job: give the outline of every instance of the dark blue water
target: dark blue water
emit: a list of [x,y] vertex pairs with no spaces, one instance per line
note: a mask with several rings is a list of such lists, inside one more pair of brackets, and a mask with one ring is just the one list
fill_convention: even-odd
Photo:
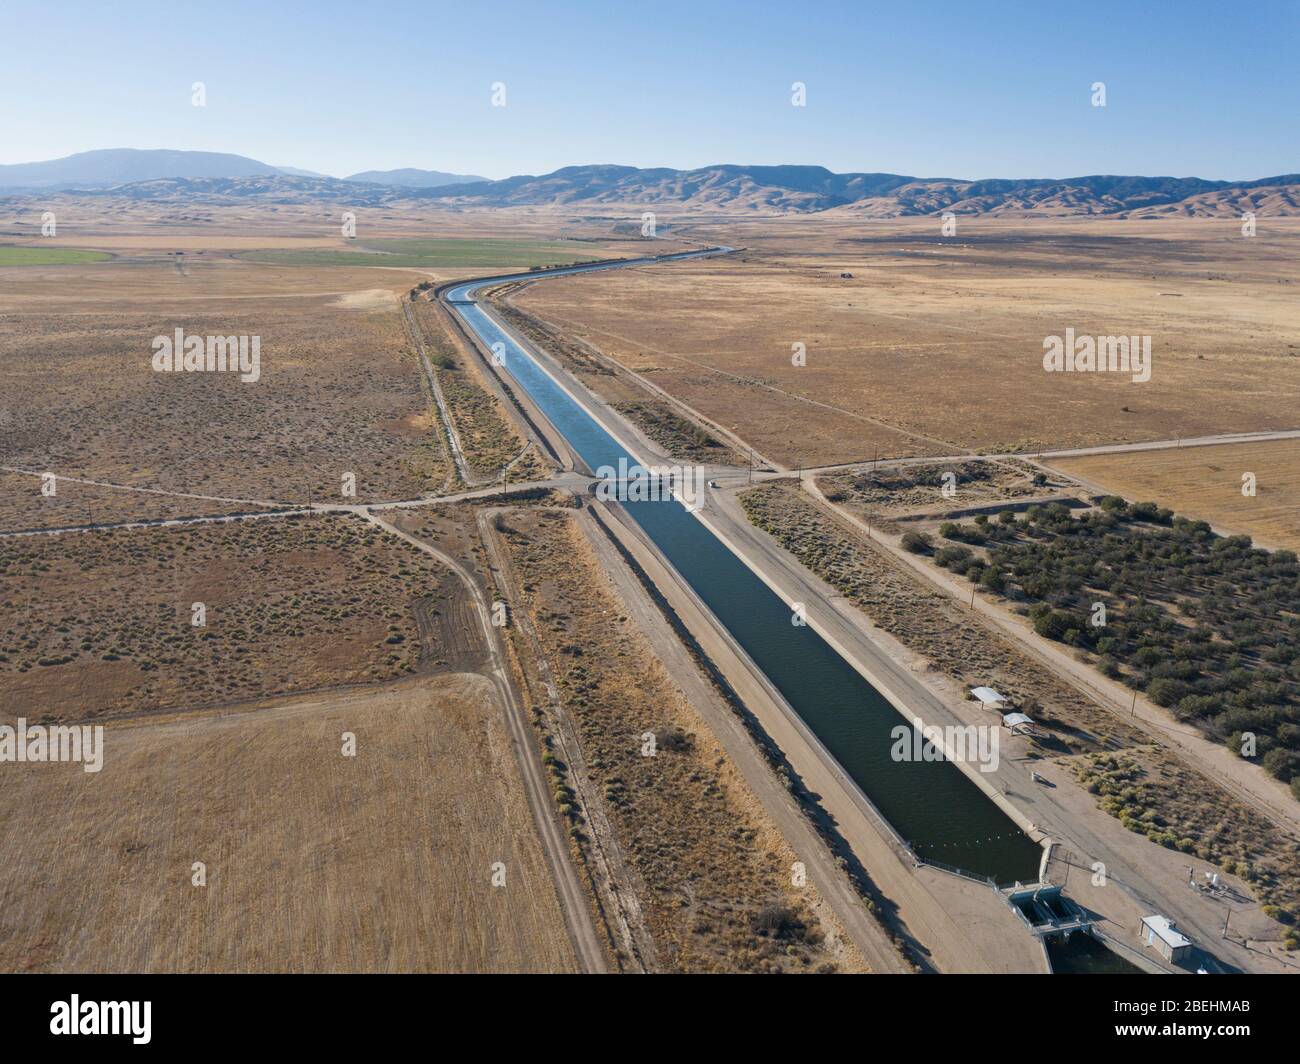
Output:
[[[792,625],[790,607],[677,501],[624,503],[631,515],[884,816],[919,855],[993,878],[1001,883],[1036,881],[1042,851],[959,768],[947,761],[895,761],[891,756],[894,728],[905,722],[903,716],[811,628]],[[504,367],[592,469],[637,461],[476,305],[458,305],[454,308],[486,343],[504,357]],[[477,281],[453,290],[448,297],[462,300],[487,281]]]
[[1066,939],[1059,935],[1047,936],[1044,940],[1053,974],[1066,974],[1141,975],[1145,972],[1109,949],[1092,935],[1082,932],[1075,932]]

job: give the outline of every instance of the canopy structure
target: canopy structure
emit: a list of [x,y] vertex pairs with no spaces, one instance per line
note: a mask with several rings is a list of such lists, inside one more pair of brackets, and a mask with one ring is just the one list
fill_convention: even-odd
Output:
[[1020,730],[1028,730],[1032,728],[1033,722],[1031,718],[1023,713],[1015,712],[1013,713],[1005,714],[1002,719],[1004,725],[1014,732]]
[[1006,697],[990,687],[984,686],[970,688],[970,693],[979,701],[985,705],[995,707],[1008,701]]

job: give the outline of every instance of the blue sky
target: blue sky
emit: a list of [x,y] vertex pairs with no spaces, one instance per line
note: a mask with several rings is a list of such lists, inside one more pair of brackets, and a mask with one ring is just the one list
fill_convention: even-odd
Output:
[[[111,3],[4,1],[0,8],[0,164],[52,158],[97,147],[163,147],[227,151],[334,174],[409,166],[501,177],[593,162],[686,168],[720,162],[821,164],[833,169],[976,178],[1133,173],[1239,179],[1300,171],[1300,1],[1124,3],[910,3],[755,2],[464,3]],[[1107,107],[1090,106],[1091,84],[1106,83]],[[507,107],[491,107],[491,84],[505,82]],[[791,84],[807,85],[807,107],[791,107]],[[192,107],[190,86],[205,82],[208,106]]]

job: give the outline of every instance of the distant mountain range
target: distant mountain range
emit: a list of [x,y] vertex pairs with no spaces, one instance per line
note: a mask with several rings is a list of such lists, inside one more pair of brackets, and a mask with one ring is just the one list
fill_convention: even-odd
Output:
[[0,193],[76,190],[146,200],[225,202],[258,199],[279,203],[342,200],[362,207],[411,200],[487,206],[616,205],[622,207],[673,207],[733,213],[821,212],[879,218],[932,215],[948,211],[962,215],[1163,217],[1231,216],[1252,210],[1267,215],[1300,214],[1300,175],[1291,174],[1240,182],[1187,178],[1097,175],[1069,178],[991,179],[922,178],[888,173],[836,173],[819,166],[747,166],[726,164],[687,170],[606,165],[571,166],[543,175],[526,175],[497,180],[425,170],[363,171],[342,179],[290,167],[275,167],[243,156],[203,152],[121,149],[80,153],[55,161],[0,166]]
[[1272,214],[1300,213],[1300,173],[1243,182],[1215,181],[1193,178],[1094,175],[1070,178],[964,180],[948,178],[922,178],[886,173],[835,173],[818,166],[756,166],[718,165],[688,171],[595,165],[568,167],[543,176],[521,176],[487,183],[443,186],[430,194],[441,199],[494,206],[568,204],[672,205],[731,211],[833,212],[880,218],[939,214],[1030,215],[1212,216],[1257,210]]
[[460,175],[438,171],[407,168],[383,171],[369,170],[350,175],[346,181],[404,187],[417,187],[421,188],[487,182],[486,178],[470,175]]
[[[287,176],[338,181],[328,175],[293,167],[276,167],[241,155],[198,151],[123,149],[105,149],[79,153],[55,160],[0,166],[0,190],[89,190],[170,179],[218,179]],[[354,182],[405,187],[429,187],[485,181],[482,177],[408,168],[388,171],[366,171],[342,180]]]
[[108,187],[164,177],[182,178],[263,176],[281,173],[276,167],[234,154],[193,151],[118,149],[106,149],[80,153],[55,160],[0,166],[0,188],[51,189]]

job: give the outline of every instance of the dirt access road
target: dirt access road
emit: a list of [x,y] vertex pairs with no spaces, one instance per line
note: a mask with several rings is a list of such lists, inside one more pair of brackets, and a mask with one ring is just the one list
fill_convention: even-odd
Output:
[[541,765],[530,738],[530,726],[511,683],[503,649],[490,619],[490,607],[485,594],[471,574],[456,560],[425,541],[407,533],[375,514],[367,513],[366,518],[378,527],[437,559],[457,575],[473,598],[491,657],[490,676],[508,720],[511,736],[540,839],[546,853],[561,906],[575,951],[584,972],[601,973],[608,971],[608,959],[591,915],[589,903],[571,862],[566,838],[553,813],[551,800]]

